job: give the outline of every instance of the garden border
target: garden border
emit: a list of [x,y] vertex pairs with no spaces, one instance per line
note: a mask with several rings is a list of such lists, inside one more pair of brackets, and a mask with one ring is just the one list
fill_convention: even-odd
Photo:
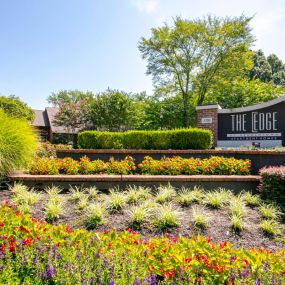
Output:
[[92,160],[99,159],[107,161],[113,156],[116,160],[124,158],[129,155],[133,157],[137,165],[142,162],[143,158],[146,156],[150,156],[155,159],[159,159],[165,156],[167,157],[178,156],[185,158],[193,157],[196,158],[208,158],[213,155],[216,156],[233,157],[237,159],[250,159],[252,163],[251,168],[251,174],[258,175],[261,168],[268,166],[276,166],[285,165],[285,151],[271,150],[208,150],[138,150],[116,149],[76,149],[70,150],[58,150],[56,155],[60,158],[69,157],[78,160],[85,155]]
[[166,184],[170,183],[176,187],[194,187],[195,185],[200,186],[207,190],[214,189],[220,187],[231,189],[236,192],[239,192],[243,190],[256,191],[260,181],[261,176],[251,175],[247,176],[237,175],[179,175],[175,176],[167,175],[33,175],[21,173],[14,173],[16,174],[11,174],[9,178],[14,182],[21,182],[29,187],[33,187],[37,189],[42,189],[47,186],[58,186],[64,189],[68,189],[71,186],[82,186],[86,187],[95,186],[101,190],[105,190],[116,187],[124,188],[129,185],[146,186],[153,188],[157,187],[162,184]]

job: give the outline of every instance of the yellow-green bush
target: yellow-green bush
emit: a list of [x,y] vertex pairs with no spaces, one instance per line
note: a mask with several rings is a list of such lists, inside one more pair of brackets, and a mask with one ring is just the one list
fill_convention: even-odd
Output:
[[36,150],[38,146],[38,137],[33,127],[28,124],[26,120],[15,118],[10,117],[1,110],[0,111],[0,177],[6,175],[13,170],[27,167],[34,157]]
[[118,149],[122,148],[127,149],[209,149],[212,145],[212,135],[211,131],[197,128],[192,128],[188,129],[167,130],[159,131],[138,131],[116,132],[86,131],[79,133],[78,138],[78,145],[84,149]]

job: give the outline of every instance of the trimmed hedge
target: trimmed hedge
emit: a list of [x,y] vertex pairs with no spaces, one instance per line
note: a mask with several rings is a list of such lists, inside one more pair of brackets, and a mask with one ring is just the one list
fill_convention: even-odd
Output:
[[213,140],[212,139],[212,132],[209,130],[194,128],[189,129],[183,129],[159,131],[137,131],[117,132],[85,131],[78,134],[78,144],[80,148],[87,149],[208,149],[212,147]]
[[270,167],[263,168],[260,170],[261,180],[260,190],[264,199],[270,202],[276,202],[282,209],[285,213],[285,166],[274,167],[270,166]]

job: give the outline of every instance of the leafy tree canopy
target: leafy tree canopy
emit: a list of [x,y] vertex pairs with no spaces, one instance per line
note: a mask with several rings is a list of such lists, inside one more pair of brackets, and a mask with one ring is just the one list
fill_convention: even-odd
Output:
[[206,97],[208,91],[215,81],[217,77],[228,76],[232,78],[238,75],[245,74],[252,68],[252,53],[249,48],[253,41],[249,24],[251,19],[243,16],[231,18],[220,18],[209,16],[205,18],[194,20],[186,20],[176,17],[172,27],[167,24],[160,28],[153,28],[152,33],[150,38],[142,38],[139,43],[139,49],[142,54],[142,57],[148,61],[147,68],[147,74],[152,75],[155,87],[168,86],[173,89],[175,93],[180,94],[183,104],[184,126],[189,126],[190,122],[189,109],[190,102],[196,104],[202,104]]
[[18,118],[24,118],[29,121],[33,121],[35,115],[33,110],[25,103],[23,102],[17,97],[13,95],[11,95],[7,97],[5,96],[0,96],[0,109],[1,109],[7,114],[13,117]]
[[85,91],[87,92],[76,90],[62,90],[56,93],[52,93],[47,99],[48,103],[49,103],[56,107],[63,103],[75,103],[79,101],[84,98],[87,102],[90,102],[94,98],[94,94],[90,91]]
[[270,82],[278,86],[285,86],[285,65],[275,54],[271,54],[267,58],[262,51],[263,50],[258,50],[254,55],[253,57],[254,65],[252,69],[250,70],[249,77],[251,79],[258,79],[263,82]]
[[[91,121],[93,128],[113,131],[114,130],[125,130],[133,127],[137,128],[142,119],[143,114],[142,112],[143,106],[139,97],[134,94],[121,91],[117,90],[108,89],[104,92],[100,93],[96,95],[91,105]],[[144,96],[143,94],[139,96]]]

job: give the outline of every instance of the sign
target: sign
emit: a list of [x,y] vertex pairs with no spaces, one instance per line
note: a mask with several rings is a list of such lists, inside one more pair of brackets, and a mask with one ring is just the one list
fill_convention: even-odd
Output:
[[205,118],[201,118],[201,123],[204,124],[211,124],[212,122],[212,118],[210,117],[203,117]]
[[222,109],[218,110],[218,138],[217,145],[221,147],[249,146],[254,144],[252,143],[260,143],[261,147],[285,146],[285,95],[269,102],[243,108],[227,109]]

